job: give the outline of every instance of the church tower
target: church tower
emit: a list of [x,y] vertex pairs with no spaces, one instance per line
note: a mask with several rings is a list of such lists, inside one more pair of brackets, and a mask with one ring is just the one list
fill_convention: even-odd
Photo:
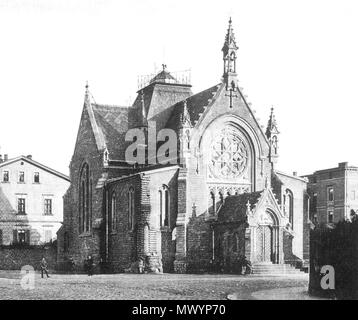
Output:
[[271,113],[269,119],[266,131],[266,136],[269,142],[269,148],[270,146],[269,153],[269,160],[271,164],[272,162],[272,166],[277,163],[278,155],[278,136],[280,132],[278,131],[277,124],[274,113],[274,109],[272,106],[271,111]]
[[238,46],[236,44],[235,37],[232,26],[232,22],[231,18],[230,18],[226,36],[225,39],[224,45],[222,49],[223,55],[224,68],[223,73],[223,79],[226,85],[227,91],[230,87],[234,90],[237,86],[237,82],[236,63]]

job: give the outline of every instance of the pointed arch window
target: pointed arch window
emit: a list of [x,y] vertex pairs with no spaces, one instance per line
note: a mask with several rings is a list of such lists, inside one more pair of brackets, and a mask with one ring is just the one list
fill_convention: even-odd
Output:
[[163,185],[161,189],[159,190],[160,218],[160,226],[170,226],[170,197],[169,190],[168,186],[164,185]]
[[209,206],[209,212],[212,216],[213,215],[216,213],[216,201],[215,194],[212,190],[210,193]]
[[133,230],[135,223],[135,205],[134,188],[132,187],[130,187],[128,193],[128,228],[129,230]]
[[117,209],[116,194],[117,193],[113,192],[111,198],[111,209],[110,213],[111,213],[110,217],[110,221],[111,231],[113,232],[116,230],[117,226]]
[[285,214],[288,215],[290,225],[293,230],[293,219],[294,221],[293,212],[293,194],[291,190],[287,189],[286,192],[286,194],[284,198],[285,200]]
[[80,175],[79,192],[79,233],[89,232],[91,228],[91,214],[92,210],[91,206],[92,206],[91,202],[92,196],[91,198],[92,189],[90,185],[91,180],[90,179],[90,173],[89,166],[86,162],[82,167]]
[[235,232],[232,238],[233,243],[232,244],[232,250],[233,252],[237,252],[238,250],[238,234]]

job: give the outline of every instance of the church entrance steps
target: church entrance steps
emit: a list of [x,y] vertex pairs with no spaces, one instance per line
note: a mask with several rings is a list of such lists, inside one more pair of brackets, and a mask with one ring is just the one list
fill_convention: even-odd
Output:
[[302,272],[298,269],[297,269],[290,265],[286,264],[275,264],[268,262],[266,263],[254,263],[252,267],[253,267],[253,274],[260,274],[266,275],[275,274],[301,274]]

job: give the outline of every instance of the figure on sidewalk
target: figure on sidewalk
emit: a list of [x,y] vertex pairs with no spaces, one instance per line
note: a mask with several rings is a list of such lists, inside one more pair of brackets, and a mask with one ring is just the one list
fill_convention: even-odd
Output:
[[43,278],[43,274],[45,273],[47,277],[48,278],[49,278],[48,269],[48,267],[46,259],[43,257],[40,264],[41,276],[41,278]]

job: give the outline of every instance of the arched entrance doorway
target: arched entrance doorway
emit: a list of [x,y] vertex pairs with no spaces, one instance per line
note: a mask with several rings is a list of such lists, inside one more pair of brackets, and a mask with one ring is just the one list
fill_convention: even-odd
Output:
[[279,263],[279,233],[278,220],[275,214],[269,210],[266,210],[260,217],[260,221],[258,225],[257,234],[257,252],[256,254],[258,262],[266,262]]

